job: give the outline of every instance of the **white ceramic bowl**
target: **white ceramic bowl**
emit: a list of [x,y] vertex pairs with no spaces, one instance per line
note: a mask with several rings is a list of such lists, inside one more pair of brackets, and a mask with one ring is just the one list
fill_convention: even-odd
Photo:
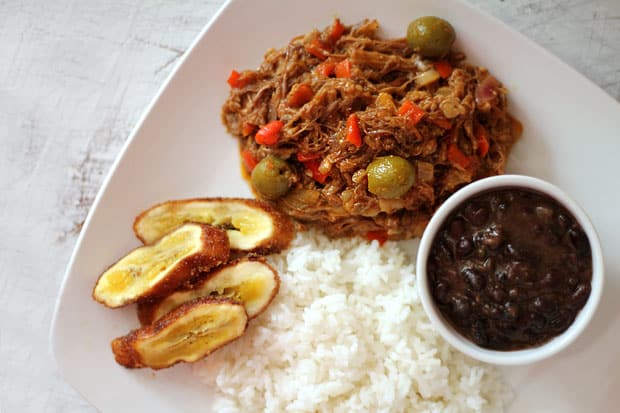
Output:
[[[591,319],[599,303],[603,286],[603,265],[602,252],[597,234],[588,217],[582,209],[559,188],[543,180],[522,175],[503,175],[483,179],[463,187],[444,202],[431,219],[421,239],[417,257],[417,284],[423,306],[432,323],[446,341],[465,354],[481,361],[495,364],[508,365],[528,364],[551,356],[565,348],[578,337]],[[565,332],[542,345],[522,350],[508,351],[499,351],[482,348],[457,332],[443,316],[435,304],[430,290],[426,271],[428,256],[437,233],[451,213],[465,201],[482,193],[506,187],[514,187],[532,190],[548,195],[560,203],[574,216],[585,232],[590,242],[592,257],[592,279],[590,296],[572,324]]]

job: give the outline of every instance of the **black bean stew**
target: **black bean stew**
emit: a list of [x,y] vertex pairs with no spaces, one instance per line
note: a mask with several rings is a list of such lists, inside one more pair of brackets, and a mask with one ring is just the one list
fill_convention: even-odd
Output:
[[581,227],[570,213],[556,201],[546,195],[519,188],[506,188],[477,196],[460,205],[445,223],[434,240],[427,266],[429,282],[434,300],[444,317],[462,334],[481,347],[498,350],[516,350],[540,345],[565,331],[585,304],[591,292],[592,262],[589,240]]

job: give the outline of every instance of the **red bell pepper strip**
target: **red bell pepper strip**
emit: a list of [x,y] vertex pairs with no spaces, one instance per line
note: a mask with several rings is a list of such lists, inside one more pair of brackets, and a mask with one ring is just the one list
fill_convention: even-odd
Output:
[[297,108],[302,106],[306,103],[310,101],[314,95],[314,93],[310,86],[306,84],[301,84],[290,93],[287,99],[287,103],[289,107]]
[[257,144],[271,145],[275,144],[279,139],[281,130],[284,124],[281,120],[275,120],[268,123],[258,130],[255,136],[255,140]]
[[312,174],[313,179],[318,182],[322,184],[324,184],[328,176],[329,175],[321,173],[319,169],[320,165],[320,161],[317,159],[312,159],[302,163],[304,164],[304,165]]
[[447,151],[447,157],[450,162],[459,166],[464,169],[468,168],[471,163],[471,158],[465,155],[459,148],[456,144],[453,143],[448,146]]
[[332,25],[330,33],[328,37],[330,41],[330,42],[335,43],[341,37],[344,32],[345,28],[338,18],[337,17],[334,21],[333,25]]
[[318,74],[324,77],[328,77],[334,74],[335,67],[335,63],[330,60],[327,60],[317,66],[316,70]]
[[350,60],[346,59],[341,61],[335,65],[335,73],[337,78],[350,78],[351,76],[351,65]]
[[325,60],[328,56],[329,52],[326,45],[318,39],[315,39],[305,46],[306,51],[321,60]]
[[247,150],[243,150],[241,153],[241,156],[248,170],[251,172],[257,164],[258,163],[256,159],[251,152]]
[[359,125],[359,121],[356,114],[351,114],[348,118],[346,122],[346,137],[347,141],[358,147],[362,146],[362,142],[361,135]]
[[248,84],[248,82],[240,73],[233,69],[227,81],[230,86],[234,88],[241,88]]
[[377,240],[380,246],[381,246],[386,242],[388,238],[388,233],[384,230],[378,230],[374,231],[370,231],[366,233],[365,237],[368,241]]
[[414,126],[426,115],[425,111],[411,101],[407,99],[401,106],[398,111],[399,115],[406,117]]
[[242,128],[242,135],[244,136],[248,136],[255,132],[257,128],[257,126],[253,124],[249,123],[245,123]]
[[449,62],[444,60],[440,60],[434,64],[435,68],[439,74],[441,78],[445,79],[449,77],[451,74],[453,70],[453,68]]
[[485,157],[487,154],[490,147],[486,129],[481,125],[476,123],[474,126],[474,135],[477,141],[477,152],[480,157]]

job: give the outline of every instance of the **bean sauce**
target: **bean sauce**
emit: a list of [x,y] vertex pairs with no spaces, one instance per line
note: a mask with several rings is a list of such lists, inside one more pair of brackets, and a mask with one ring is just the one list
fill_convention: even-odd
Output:
[[428,275],[434,301],[446,319],[462,334],[481,347],[498,350],[516,350],[540,345],[565,331],[585,304],[591,291],[592,263],[590,244],[586,235],[573,216],[555,200],[540,193],[519,188],[506,188],[480,195],[461,204],[445,223],[434,240],[428,263]]

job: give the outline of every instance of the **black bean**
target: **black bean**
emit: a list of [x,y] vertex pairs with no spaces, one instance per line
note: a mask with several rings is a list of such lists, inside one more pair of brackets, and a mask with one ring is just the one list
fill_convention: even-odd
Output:
[[450,224],[450,229],[449,233],[452,238],[454,239],[458,239],[465,233],[466,225],[463,219],[459,218],[455,218]]
[[461,270],[461,275],[468,283],[474,291],[480,291],[485,288],[486,282],[486,278],[483,276],[477,273],[474,269],[466,267]]
[[590,246],[589,241],[586,235],[583,231],[578,228],[571,228],[568,232],[572,243],[580,256],[582,257],[590,255]]
[[558,245],[560,242],[560,237],[554,233],[552,229],[546,229],[542,237],[543,242],[544,242],[549,245]]
[[530,304],[531,311],[541,314],[550,315],[557,311],[557,305],[556,298],[551,295],[541,295],[533,298]]
[[524,295],[524,293],[520,288],[516,287],[512,288],[508,291],[509,298],[515,299]]
[[504,314],[503,314],[506,319],[512,320],[516,320],[519,316],[520,312],[519,307],[517,304],[511,302],[507,302],[504,306]]
[[584,305],[588,298],[590,294],[591,290],[591,284],[581,283],[575,289],[571,296],[571,300],[573,304],[580,307]]
[[532,231],[534,235],[539,236],[544,233],[544,228],[542,225],[538,224],[534,224],[532,227]]
[[487,303],[482,306],[482,313],[486,316],[490,318],[497,318],[502,315],[500,308],[495,304],[491,303]]
[[503,228],[499,225],[495,225],[491,227],[479,232],[477,235],[477,239],[481,244],[494,250],[500,247],[504,240],[504,233]]
[[454,262],[454,258],[451,249],[446,243],[440,241],[439,245],[438,252],[434,254],[432,254],[432,257],[438,257],[440,262],[445,262],[450,264]]
[[496,269],[495,273],[495,277],[499,283],[505,284],[508,280],[507,275],[507,271],[503,268],[499,269]]
[[547,272],[544,275],[540,281],[541,285],[546,286],[559,286],[564,278],[562,273],[560,271],[553,269],[552,269]]
[[471,312],[471,306],[468,300],[464,297],[454,296],[452,299],[452,310],[456,317],[462,320],[467,319]]
[[533,277],[533,272],[530,265],[528,263],[521,261],[516,261],[509,264],[507,268],[507,277],[509,281],[519,283],[530,281]]
[[443,304],[447,304],[449,301],[449,289],[447,284],[442,282],[438,282],[440,283],[437,283],[434,289],[434,296],[439,302]]
[[488,221],[490,213],[488,207],[481,205],[476,205],[470,204],[465,210],[465,215],[468,220],[475,226],[479,227],[483,225]]
[[558,334],[564,331],[569,327],[572,322],[574,318],[571,314],[563,312],[559,313],[555,313],[548,321],[548,325],[552,331]]
[[531,314],[531,318],[529,322],[529,327],[532,331],[533,333],[538,334],[539,334],[545,330],[547,322],[545,318],[542,316],[534,314]]
[[565,233],[569,226],[569,220],[565,214],[560,213],[557,218],[558,228],[562,234]]
[[478,269],[483,272],[490,273],[494,272],[495,266],[495,261],[492,257],[488,257],[481,265],[478,265]]
[[540,220],[542,222],[546,223],[550,223],[553,219],[553,209],[550,207],[546,205],[540,205],[536,207],[535,207],[534,211],[536,215]]
[[527,252],[525,251],[511,243],[506,243],[505,248],[506,254],[515,259],[525,259],[527,255]]
[[473,247],[474,247],[472,242],[469,238],[465,237],[461,237],[457,242],[455,248],[455,254],[457,258],[463,258],[467,256],[473,251]]
[[490,293],[491,298],[497,303],[503,303],[507,296],[506,292],[499,286],[495,286],[491,288]]
[[475,249],[475,255],[478,259],[482,260],[486,258],[487,256],[487,248],[483,245],[482,245]]
[[481,320],[477,320],[472,323],[471,332],[472,337],[476,344],[481,346],[485,346],[488,341],[488,336],[484,324]]

